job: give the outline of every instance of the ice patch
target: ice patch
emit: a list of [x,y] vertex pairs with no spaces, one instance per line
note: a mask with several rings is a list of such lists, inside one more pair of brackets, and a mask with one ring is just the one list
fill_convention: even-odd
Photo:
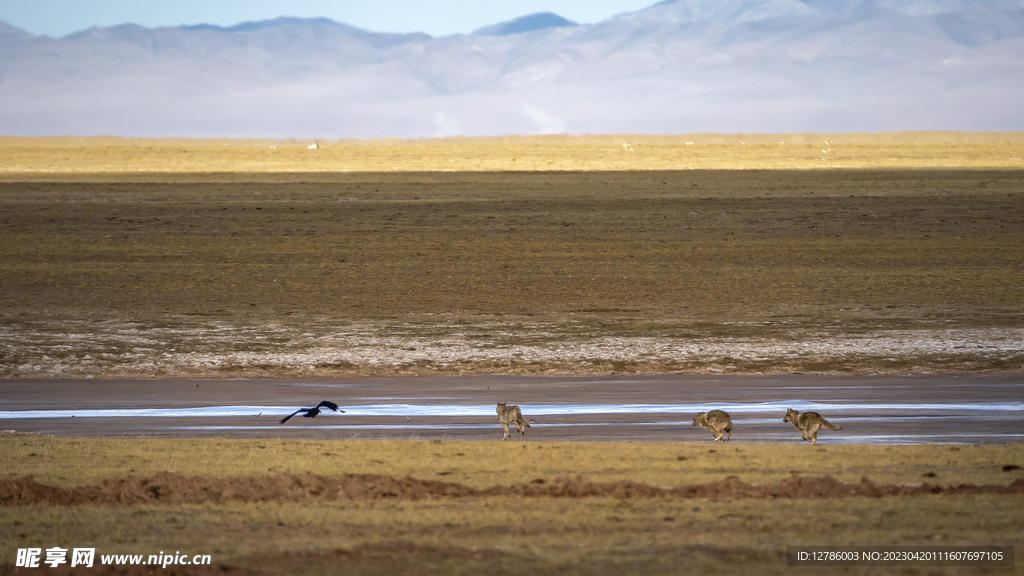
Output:
[[[788,400],[746,404],[725,403],[701,404],[519,404],[527,418],[541,416],[660,414],[692,414],[718,409],[734,414],[754,414],[775,413],[784,415],[788,407],[802,411],[823,411],[830,415],[864,413],[882,415],[890,411],[905,415],[930,415],[957,414],[961,412],[1024,412],[1024,402],[896,404],[892,403],[830,403]],[[259,414],[268,419],[283,417],[295,411],[295,406],[216,406],[212,407],[141,409],[43,410],[0,411],[0,419],[65,418],[129,418],[152,417],[180,418],[189,417],[255,417]],[[376,404],[368,405],[344,406],[345,414],[324,411],[316,418],[333,417],[496,417],[494,404],[474,405],[444,404]]]

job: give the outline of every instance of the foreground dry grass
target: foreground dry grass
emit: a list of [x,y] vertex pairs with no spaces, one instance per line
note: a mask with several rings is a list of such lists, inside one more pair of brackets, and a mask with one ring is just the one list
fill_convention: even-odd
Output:
[[[239,574],[399,574],[470,574],[486,572],[514,574],[678,574],[681,566],[711,574],[780,574],[793,572],[784,565],[788,545],[1024,545],[1019,517],[1024,501],[1020,494],[881,498],[797,499],[549,498],[495,497],[406,500],[265,502],[166,506],[36,506],[0,508],[0,539],[13,545],[0,553],[0,563],[11,563],[14,546],[91,545],[106,554],[156,554],[160,549],[212,555],[215,562]],[[10,437],[1,440],[9,477],[31,474],[44,483],[63,486],[96,483],[101,479],[166,471],[208,477],[253,476],[286,472],[375,473],[459,482],[482,487],[581,474],[598,481],[632,480],[653,485],[710,482],[733,476],[752,483],[773,483],[792,474],[831,476],[856,483],[865,474],[878,482],[954,485],[966,482],[1005,485],[1024,474],[1016,465],[1024,460],[1023,445],[851,447],[770,446],[743,447],[684,444],[594,444],[498,442],[146,440]],[[977,573],[965,568],[927,568],[927,574]],[[887,573],[876,569],[842,569],[838,573]],[[1011,567],[983,573],[1020,573]]]
[[124,475],[148,476],[163,472],[207,477],[254,476],[282,473],[336,475],[348,473],[371,473],[398,477],[410,475],[420,479],[453,481],[479,488],[584,474],[594,482],[632,481],[657,486],[705,483],[736,475],[743,482],[762,484],[776,483],[795,473],[806,476],[830,475],[841,481],[857,483],[864,475],[879,483],[892,484],[927,481],[944,485],[1010,483],[1018,472],[1003,472],[1003,465],[1024,465],[1024,445],[817,446],[791,445],[735,445],[676,443],[617,443],[346,440],[342,441],[286,440],[75,438],[31,436],[1,439],[6,467],[2,477],[32,476],[41,483],[62,486],[97,484],[106,478]]
[[[383,501],[306,504],[200,505],[169,508],[156,506],[0,509],[0,533],[11,549],[3,550],[8,563],[15,546],[93,545],[104,554],[157,554],[164,551],[211,555],[216,572],[281,575],[355,574],[380,575],[511,574],[665,575],[696,572],[717,575],[793,574],[797,568],[786,567],[786,546],[820,545],[977,545],[1022,546],[1018,515],[1024,502],[1021,497],[973,496],[828,500],[730,500],[595,499],[571,500],[484,498],[468,501],[391,502]],[[829,574],[1020,574],[1019,560],[1016,568],[831,568]],[[179,567],[172,573],[188,574],[194,571]],[[123,569],[103,571],[88,572],[123,574]],[[145,567],[133,573],[148,574],[152,567]],[[0,573],[15,573],[7,563]]]

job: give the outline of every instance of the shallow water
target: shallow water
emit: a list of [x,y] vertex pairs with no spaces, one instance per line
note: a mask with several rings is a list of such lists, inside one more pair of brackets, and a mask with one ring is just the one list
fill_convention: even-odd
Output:
[[[897,413],[905,417],[934,416],[941,414],[960,414],[964,412],[976,413],[1001,412],[1024,412],[1024,402],[899,404],[883,404],[817,403],[789,400],[750,404],[628,404],[624,405],[582,404],[557,405],[553,404],[520,405],[524,412],[538,416],[586,414],[690,414],[718,409],[734,414],[761,413],[784,413],[788,407],[802,411],[827,411],[831,414],[855,415],[863,411],[870,411],[875,414]],[[296,409],[292,406],[215,406],[187,408],[83,410],[34,410],[0,411],[0,418],[141,417],[205,417],[250,416],[263,413],[287,415]],[[496,412],[493,405],[463,405],[459,404],[425,405],[395,403],[349,406],[344,409],[348,416],[490,416]],[[324,410],[319,417],[337,414]]]
[[[525,440],[712,441],[711,433],[691,425],[694,413],[720,409],[733,415],[733,443],[780,443],[800,441],[800,433],[790,424],[782,422],[787,408],[820,413],[843,430],[820,430],[818,439],[821,444],[1000,443],[1024,441],[1024,378],[1009,376],[819,377],[798,375],[776,376],[698,376],[656,375],[621,377],[527,377],[505,376],[359,379],[328,381],[286,380],[109,381],[0,381],[0,427],[60,435],[107,436],[210,436],[255,437],[500,439],[494,401],[503,400],[518,404],[532,424]],[[312,419],[297,416],[282,426],[276,421],[301,406],[312,406],[325,397],[340,403],[345,411],[343,415],[327,411]],[[78,408],[49,410],[53,398],[74,395]],[[223,402],[240,398],[249,399],[244,403]]]

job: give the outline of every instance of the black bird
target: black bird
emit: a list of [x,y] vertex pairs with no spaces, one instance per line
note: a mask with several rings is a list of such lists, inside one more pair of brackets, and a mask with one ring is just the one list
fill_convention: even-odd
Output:
[[279,424],[283,424],[291,418],[296,415],[304,412],[303,417],[313,418],[320,414],[321,408],[326,408],[338,412],[344,413],[344,410],[340,410],[338,405],[332,402],[326,400],[319,403],[316,407],[310,408],[300,408],[295,412],[281,419]]

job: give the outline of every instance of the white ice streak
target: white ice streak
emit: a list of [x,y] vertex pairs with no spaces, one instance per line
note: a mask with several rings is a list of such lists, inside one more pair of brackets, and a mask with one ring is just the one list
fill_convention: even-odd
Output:
[[[878,418],[890,412],[903,415],[911,414],[915,417],[955,417],[967,412],[972,413],[971,418],[977,418],[981,412],[1024,412],[1024,402],[885,403],[879,402],[860,403],[812,402],[796,400],[785,400],[757,403],[623,404],[522,404],[523,409],[532,416],[619,415],[689,414],[719,408],[733,414],[784,414],[787,408],[798,408],[802,411],[821,410],[833,415],[867,414]],[[254,417],[257,413],[271,416],[267,419],[273,422],[275,415],[286,415],[294,410],[293,406],[212,406],[210,407],[101,409],[21,410],[0,410],[0,419],[123,417]],[[396,404],[346,405],[344,418],[362,417],[493,417],[494,404]],[[325,412],[321,414],[340,418],[340,414]],[[754,419],[736,419],[749,423],[762,421]]]

